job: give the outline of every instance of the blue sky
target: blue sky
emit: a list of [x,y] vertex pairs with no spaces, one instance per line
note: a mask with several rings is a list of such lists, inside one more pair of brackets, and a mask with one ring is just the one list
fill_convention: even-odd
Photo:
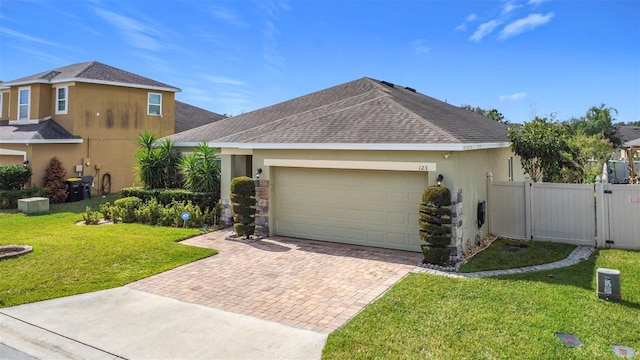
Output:
[[262,1],[128,1],[0,0],[0,80],[8,81],[69,64],[95,60],[181,88],[176,99],[216,112],[236,115],[366,76],[414,88],[422,93],[458,106],[463,104],[498,109],[512,122],[530,121],[534,116],[555,115],[559,120],[583,116],[589,107],[603,103],[618,110],[617,121],[640,121],[640,0],[585,1],[376,1]]

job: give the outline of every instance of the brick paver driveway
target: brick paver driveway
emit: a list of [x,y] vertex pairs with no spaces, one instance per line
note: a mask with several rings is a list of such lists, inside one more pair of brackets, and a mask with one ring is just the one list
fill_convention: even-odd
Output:
[[327,333],[337,329],[414,268],[422,258],[422,254],[409,252],[280,237],[243,242],[224,239],[232,232],[223,230],[186,240],[187,244],[215,248],[220,254],[132,283],[129,287],[197,304],[278,322],[295,327]]

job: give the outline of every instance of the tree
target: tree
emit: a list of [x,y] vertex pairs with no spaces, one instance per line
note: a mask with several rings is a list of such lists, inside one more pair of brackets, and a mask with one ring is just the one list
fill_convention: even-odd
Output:
[[255,233],[255,222],[254,222],[256,210],[255,189],[255,184],[251,178],[244,176],[234,178],[231,183],[230,193],[230,199],[232,203],[232,210],[234,214],[234,229],[238,236],[244,236],[248,238]]
[[510,122],[507,120],[505,120],[504,115],[497,110],[498,109],[493,108],[488,111],[479,107],[475,107],[465,104],[460,107],[463,109],[483,116],[487,118],[502,123],[507,124]]
[[531,122],[525,124],[521,127],[510,127],[507,132],[507,136],[511,143],[511,150],[520,157],[522,167],[531,177],[533,181],[538,181],[541,179],[546,182],[559,181],[561,178],[562,168],[573,168],[571,149],[568,143],[568,129],[561,124],[551,121],[546,118],[535,117]]
[[577,135],[569,138],[568,143],[571,150],[573,165],[569,168],[565,168],[563,172],[563,178],[564,182],[577,183],[590,183],[594,182],[597,175],[601,174],[603,163],[609,160],[614,150],[610,140],[599,135],[585,136],[587,135]]
[[66,186],[66,179],[67,175],[66,171],[62,165],[62,163],[57,157],[53,157],[45,171],[45,175],[43,180],[44,186],[49,189],[48,197],[52,203],[59,203],[64,202],[67,198],[68,194]]
[[194,148],[194,152],[183,157],[180,162],[179,166],[185,180],[184,185],[189,190],[201,192],[213,192],[218,193],[220,186],[220,177],[219,154],[217,148],[209,147],[207,143],[201,143]]
[[486,117],[492,120],[497,121],[501,123],[507,123],[509,122],[504,119],[504,115],[494,108],[494,109],[489,110],[486,114]]
[[600,135],[608,139],[615,147],[619,147],[622,143],[622,140],[617,132],[617,128],[613,124],[614,120],[612,113],[617,114],[617,110],[612,107],[608,107],[604,104],[602,104],[598,107],[594,106],[589,109],[583,117],[570,119],[569,123],[573,133],[577,135],[584,135],[589,136],[596,135]]

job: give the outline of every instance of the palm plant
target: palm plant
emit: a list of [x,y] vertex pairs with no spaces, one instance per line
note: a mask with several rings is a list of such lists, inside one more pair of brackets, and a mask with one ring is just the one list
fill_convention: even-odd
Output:
[[201,143],[194,148],[194,152],[183,157],[180,162],[180,168],[185,179],[184,184],[185,188],[193,191],[202,192],[218,192],[220,185],[220,175],[219,156],[218,149],[210,147],[205,143]]
[[161,141],[159,146],[156,146],[157,138],[153,133],[147,132],[140,134],[136,141],[140,149],[135,155],[137,176],[146,188],[172,188],[179,187],[181,182],[178,167],[181,157],[180,153],[176,149],[174,144],[170,139],[165,139]]

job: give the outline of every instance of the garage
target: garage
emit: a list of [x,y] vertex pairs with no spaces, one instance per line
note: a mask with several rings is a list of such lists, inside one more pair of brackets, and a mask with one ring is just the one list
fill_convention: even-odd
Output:
[[418,210],[422,193],[427,184],[427,172],[360,170],[313,168],[278,167],[272,169],[275,176],[272,183],[273,212],[276,235],[413,251],[420,251],[421,242],[418,231]]

